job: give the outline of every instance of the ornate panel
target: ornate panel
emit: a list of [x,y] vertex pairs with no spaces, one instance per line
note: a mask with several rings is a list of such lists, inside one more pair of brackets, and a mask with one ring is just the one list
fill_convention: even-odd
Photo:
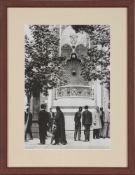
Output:
[[86,86],[63,86],[56,89],[56,99],[64,97],[78,97],[89,98],[93,100],[94,100],[94,89],[92,87]]

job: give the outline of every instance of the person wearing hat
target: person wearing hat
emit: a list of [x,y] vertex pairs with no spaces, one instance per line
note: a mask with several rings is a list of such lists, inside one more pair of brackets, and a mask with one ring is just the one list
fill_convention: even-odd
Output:
[[76,140],[77,134],[78,136],[78,140],[82,139],[81,138],[81,121],[82,111],[82,107],[79,107],[79,109],[75,114],[74,120],[75,124],[75,128],[74,137],[75,142]]
[[84,127],[84,129],[85,141],[89,141],[90,137],[90,127],[92,123],[92,113],[88,110],[88,106],[85,106],[84,108],[85,110],[82,114],[82,124]]
[[104,124],[103,133],[103,138],[110,138],[110,104],[108,104],[108,109],[105,110]]
[[93,128],[93,138],[95,139],[99,139],[100,137],[100,131],[102,127],[102,125],[100,115],[100,110],[98,106],[96,106],[96,109],[94,113],[93,114],[93,125],[94,123]]
[[25,141],[27,141],[27,136],[28,134],[31,140],[33,139],[31,127],[32,125],[32,117],[33,117],[31,112],[30,111],[29,106],[26,110],[25,115]]
[[47,126],[49,122],[49,114],[46,110],[46,105],[45,104],[41,104],[41,109],[39,113],[38,121],[39,125],[39,134],[40,144],[45,144],[45,141],[47,133]]

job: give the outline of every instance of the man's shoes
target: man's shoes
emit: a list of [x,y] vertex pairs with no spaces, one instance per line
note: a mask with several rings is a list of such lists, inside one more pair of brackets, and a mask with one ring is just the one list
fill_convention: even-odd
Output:
[[45,140],[43,140],[42,144],[45,144]]
[[89,140],[90,139],[86,139],[85,142],[88,142]]
[[60,144],[56,142],[51,145],[58,145]]
[[38,144],[42,145],[46,143],[45,142],[41,142]]

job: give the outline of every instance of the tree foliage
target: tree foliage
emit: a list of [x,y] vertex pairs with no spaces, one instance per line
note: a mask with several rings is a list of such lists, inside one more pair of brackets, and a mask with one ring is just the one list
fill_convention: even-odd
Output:
[[110,26],[108,25],[72,25],[73,29],[77,32],[85,32],[88,34],[90,41],[90,47],[88,51],[88,56],[83,57],[82,62],[82,75],[85,79],[89,81],[98,79],[102,81],[100,82],[105,85],[108,90],[110,90],[110,48]]
[[61,80],[62,70],[61,68],[63,63],[64,58],[60,57],[59,56],[59,30],[57,26],[37,25],[31,25],[29,28],[31,32],[31,36],[30,36],[26,34],[25,37],[25,92],[29,102],[31,95],[35,95],[35,96],[39,94],[39,92],[43,92],[46,95],[48,95],[48,89],[55,87],[58,83],[62,83],[63,81]]

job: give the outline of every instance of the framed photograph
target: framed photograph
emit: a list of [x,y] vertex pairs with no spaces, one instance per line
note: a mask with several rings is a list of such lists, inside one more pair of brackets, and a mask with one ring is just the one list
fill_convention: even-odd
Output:
[[11,174],[37,175],[44,174],[84,174],[131,175],[135,174],[135,138],[134,91],[134,0],[79,0],[71,1],[65,0],[61,1],[37,0],[0,0],[0,22],[1,26],[0,35],[0,174],[6,175]]

